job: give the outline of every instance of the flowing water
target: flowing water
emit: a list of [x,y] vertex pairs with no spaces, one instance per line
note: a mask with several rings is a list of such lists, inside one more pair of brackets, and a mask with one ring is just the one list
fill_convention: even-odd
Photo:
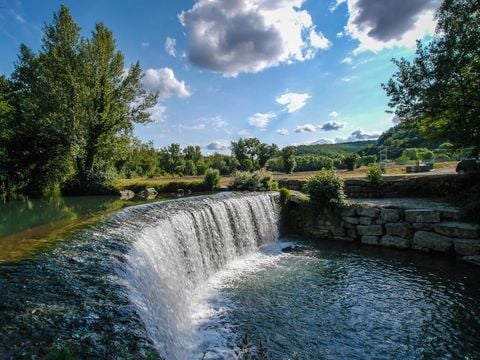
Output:
[[148,204],[126,209],[110,217],[103,224],[90,226],[32,259],[0,266],[0,358],[29,358],[33,355],[41,356],[52,347],[70,346],[80,358],[155,358],[155,351],[166,359],[228,359],[240,357],[247,352],[259,355],[267,353],[270,359],[462,358],[471,359],[480,358],[480,308],[478,304],[480,270],[452,259],[413,253],[341,244],[322,243],[308,246],[300,252],[284,253],[280,249],[292,244],[305,244],[304,240],[278,239],[279,211],[278,196],[274,193],[250,194],[222,194]]

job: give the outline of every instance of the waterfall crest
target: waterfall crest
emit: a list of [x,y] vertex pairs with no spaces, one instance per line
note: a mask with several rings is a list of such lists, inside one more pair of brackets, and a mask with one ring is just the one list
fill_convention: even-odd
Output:
[[258,250],[259,246],[275,241],[278,237],[278,225],[279,209],[278,196],[274,193],[239,194],[225,193],[216,195],[162,202],[129,209],[122,213],[122,219],[118,219],[121,224],[123,233],[131,239],[132,245],[126,256],[126,268],[122,271],[129,290],[129,296],[146,327],[150,336],[161,355],[168,359],[183,359],[188,358],[192,342],[192,315],[195,297],[205,281],[232,260]]

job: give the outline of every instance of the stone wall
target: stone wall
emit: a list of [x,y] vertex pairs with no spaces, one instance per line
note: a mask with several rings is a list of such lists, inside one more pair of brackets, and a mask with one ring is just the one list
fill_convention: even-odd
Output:
[[[466,191],[474,191],[477,195],[480,190],[478,187],[479,180],[472,177],[453,174],[449,175],[437,175],[423,176],[401,177],[385,177],[385,182],[380,186],[375,186],[365,179],[349,179],[345,181],[345,192],[348,197],[364,199],[373,198],[391,198],[414,197],[443,197],[454,196]],[[295,190],[301,191],[306,181],[304,180],[297,180],[279,179],[279,186]]]
[[291,231],[317,239],[327,239],[352,242],[356,241],[367,245],[382,246],[403,249],[412,249],[420,251],[449,253],[461,256],[480,256],[480,225],[465,222],[461,221],[460,211],[456,208],[432,201],[407,199],[390,199],[388,200],[373,200],[365,202],[357,202],[342,210],[330,210],[324,209],[314,214],[306,214],[298,203],[290,203],[288,214],[288,227]]

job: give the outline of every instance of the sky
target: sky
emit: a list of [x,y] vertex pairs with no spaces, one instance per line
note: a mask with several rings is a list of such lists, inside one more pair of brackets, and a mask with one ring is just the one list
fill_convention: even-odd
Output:
[[157,148],[175,142],[183,146],[191,144],[200,145],[205,153],[228,152],[230,141],[253,136],[265,142],[281,146],[318,143],[328,143],[374,139],[397,122],[397,118],[388,113],[388,99],[381,85],[389,79],[395,71],[391,58],[413,58],[416,39],[428,39],[435,31],[434,14],[441,0],[161,0],[40,0],[0,0],[0,74],[10,75],[13,70],[21,42],[36,51],[40,48],[43,25],[52,21],[52,17],[62,3],[68,6],[76,23],[81,27],[83,36],[89,37],[96,22],[102,22],[113,31],[119,49],[125,56],[126,66],[138,60],[144,70],[143,87],[160,93],[159,103],[151,110],[153,123],[135,126],[135,135],[144,141],[152,141]]

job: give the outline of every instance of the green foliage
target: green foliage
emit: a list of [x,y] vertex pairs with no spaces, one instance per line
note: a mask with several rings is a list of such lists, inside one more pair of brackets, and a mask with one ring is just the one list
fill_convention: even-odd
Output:
[[346,142],[347,143],[332,144],[305,145],[296,146],[296,155],[300,156],[303,155],[319,155],[331,157],[335,157],[339,155],[348,155],[348,154],[361,152],[366,147],[374,145],[377,142],[368,140],[370,141]]
[[375,164],[375,163],[377,160],[377,156],[375,155],[365,155],[367,156],[362,156],[359,160],[359,164],[363,166],[369,166]]
[[236,142],[231,142],[232,156],[237,160],[237,165],[235,169],[229,169],[232,170],[239,168],[244,171],[251,171],[265,167],[269,159],[275,157],[279,151],[277,145],[273,144],[269,145],[264,143],[261,143],[259,139],[255,138],[249,138],[245,139],[240,139]]
[[359,160],[360,156],[357,154],[351,154],[347,156],[346,156],[344,160],[345,167],[346,167],[348,171],[352,171],[359,166]]
[[54,348],[47,353],[43,358],[43,360],[72,360],[76,359],[76,357],[73,350],[68,346],[65,346],[61,348]]
[[430,137],[449,141],[458,147],[475,146],[477,154],[480,149],[480,99],[480,83],[477,78],[480,71],[480,57],[477,52],[480,47],[480,8],[477,0],[444,0],[437,14],[438,23],[435,37],[425,45],[418,41],[416,55],[412,62],[405,59],[393,60],[398,70],[388,82],[382,85],[390,99],[389,106],[394,108],[396,114],[410,127],[417,128]]
[[220,174],[219,170],[210,168],[206,171],[204,176],[203,183],[204,184],[206,189],[210,191],[217,189],[220,182]]
[[283,148],[281,152],[282,159],[285,173],[292,173],[294,170],[296,166],[295,151],[296,151],[294,146],[288,146],[284,148]]
[[279,189],[280,195],[280,201],[282,204],[286,204],[289,200],[291,196],[291,192],[289,189],[285,188],[281,188]]
[[276,182],[272,181],[272,177],[270,173],[266,171],[261,169],[254,172],[244,172],[240,171],[235,173],[233,183],[233,187],[238,190],[259,191],[263,191],[274,190],[278,185]]
[[384,181],[384,176],[383,178],[384,171],[380,166],[376,165],[373,165],[368,168],[367,173],[367,179],[374,185],[378,186],[382,185]]
[[346,197],[344,193],[344,181],[332,171],[323,170],[318,174],[310,178],[304,186],[304,191],[310,195],[310,203],[317,208],[326,207],[328,208],[341,207],[345,205]]

